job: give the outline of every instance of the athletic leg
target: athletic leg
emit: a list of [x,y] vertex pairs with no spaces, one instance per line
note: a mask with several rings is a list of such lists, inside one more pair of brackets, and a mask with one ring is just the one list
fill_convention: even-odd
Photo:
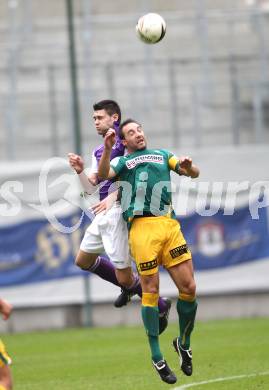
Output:
[[99,225],[105,217],[104,215],[97,215],[96,217],[86,231],[80,246],[80,249],[74,263],[82,269],[93,273],[97,275],[103,279],[115,285],[120,286],[116,277],[115,268],[113,264],[107,259],[103,256],[100,256],[100,253],[104,253],[105,249],[103,245],[102,232]]
[[[117,278],[121,285],[122,285],[133,295],[138,295],[141,299],[142,297],[142,289],[139,277],[138,275],[133,273],[133,271],[131,267],[130,267],[123,270],[116,269],[116,274]],[[165,314],[167,313],[168,305],[170,309],[170,302],[167,298],[159,297],[158,302],[158,306],[160,315]]]
[[160,274],[156,273],[151,275],[140,275],[141,285],[143,290],[141,312],[144,325],[146,331],[151,352],[151,356],[153,365],[163,381],[169,384],[174,384],[177,380],[175,374],[171,370],[166,362],[160,349],[159,340],[159,311],[158,307],[159,287],[159,275]]
[[80,249],[76,258],[75,264],[83,270],[88,271],[117,286],[121,287],[116,276],[116,271],[113,263],[104,257],[98,254],[94,253],[89,253],[85,252]]
[[0,342],[0,390],[12,390],[12,378],[11,371],[9,366],[11,363],[11,359],[8,354],[2,341],[1,339]]
[[[133,273],[132,267],[130,267],[123,269],[116,269],[116,275],[119,282],[125,289],[123,298],[120,294],[114,304],[117,307],[121,307],[126,304],[130,301],[132,296],[137,295],[142,298],[142,290],[140,281],[138,275]],[[168,319],[171,306],[171,301],[167,298],[159,297],[158,301],[159,317],[159,334],[163,333],[166,328],[167,328],[168,324]],[[129,293],[129,296],[126,296],[126,292]]]
[[179,297],[177,303],[177,309],[179,320],[179,324],[180,334],[178,338],[173,341],[174,346],[178,354],[181,355],[181,361],[180,363],[182,371],[188,376],[192,374],[192,353],[190,347],[191,334],[193,330],[194,326],[197,308],[196,293],[196,287],[193,275],[193,270],[192,261],[191,259],[167,269],[177,287],[179,292]]
[[141,312],[144,325],[147,334],[150,347],[151,351],[152,360],[157,363],[159,361],[163,359],[163,355],[160,349],[159,342],[159,311],[158,307],[159,287],[159,275],[160,274],[156,273],[152,275],[140,275],[140,279],[143,293],[142,298],[142,303]]
[[[139,276],[132,271],[131,265],[134,260],[130,254],[129,248],[128,231],[126,223],[122,217],[122,211],[119,205],[116,205],[106,213],[106,218],[108,222],[106,228],[100,228],[100,233],[105,251],[116,268],[116,275],[119,282],[126,289],[129,294],[128,300],[125,304],[130,300],[133,295],[139,295],[142,299],[142,290],[139,278]],[[160,317],[160,334],[167,328],[169,311],[171,306],[171,301],[160,297],[158,302]],[[117,299],[114,306],[118,307]],[[115,246],[115,237],[118,238]],[[119,302],[121,300],[119,295]]]
[[1,367],[0,368],[0,390],[12,390],[12,379],[10,367],[6,365],[5,365]]

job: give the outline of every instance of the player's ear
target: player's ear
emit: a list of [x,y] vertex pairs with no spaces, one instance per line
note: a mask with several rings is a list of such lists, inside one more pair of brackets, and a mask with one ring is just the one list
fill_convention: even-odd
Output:
[[124,146],[126,147],[127,145],[127,143],[125,139],[123,138],[121,141]]
[[112,117],[115,123],[116,122],[117,122],[119,118],[118,114],[116,113],[115,112],[112,116]]

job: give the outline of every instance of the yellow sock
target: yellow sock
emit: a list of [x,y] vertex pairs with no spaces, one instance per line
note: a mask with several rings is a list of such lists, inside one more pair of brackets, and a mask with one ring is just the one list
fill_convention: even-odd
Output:
[[159,294],[155,293],[147,293],[143,292],[142,297],[142,306],[144,306],[157,307],[158,305]]
[[0,384],[0,390],[7,390],[7,388]]
[[184,293],[180,293],[179,295],[179,299],[183,300],[181,301],[194,302],[196,298],[196,296],[194,295],[186,294]]

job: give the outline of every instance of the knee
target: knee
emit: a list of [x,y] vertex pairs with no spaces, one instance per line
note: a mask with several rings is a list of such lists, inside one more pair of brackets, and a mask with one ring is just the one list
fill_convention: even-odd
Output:
[[[13,389],[13,385],[11,376],[9,377],[7,377],[3,379],[4,388],[8,389],[6,390],[11,390]],[[1,384],[0,386],[1,388]]]
[[6,365],[0,369],[1,372],[0,373],[1,378],[0,379],[0,387],[1,389],[4,385],[4,388],[8,390],[12,390],[13,388],[13,384],[11,371],[9,366],[7,365]]
[[94,264],[97,257],[97,255],[93,254],[84,254],[79,253],[75,259],[75,265],[82,269],[82,270],[86,270],[92,266]]
[[191,280],[185,283],[182,287],[181,292],[188,295],[193,296],[197,295],[196,294],[196,284],[194,280],[194,279]]
[[148,286],[147,291],[146,289],[146,293],[155,294],[159,294],[159,290],[157,286]]
[[189,284],[188,288],[189,294],[195,296],[196,294],[196,284],[194,280]]
[[145,283],[142,285],[143,293],[158,294],[159,294],[159,286],[157,284],[153,283],[146,283],[145,285]]
[[150,275],[142,276],[141,279],[141,284],[143,293],[158,294],[159,294],[159,278],[158,274],[153,274],[155,275]]
[[75,260],[75,265],[80,268],[83,268],[83,265],[81,260],[79,256],[77,256]]

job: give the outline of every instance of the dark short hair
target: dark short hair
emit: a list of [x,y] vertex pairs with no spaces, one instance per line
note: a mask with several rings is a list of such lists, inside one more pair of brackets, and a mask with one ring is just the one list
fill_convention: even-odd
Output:
[[127,118],[129,119],[124,120],[121,124],[119,128],[119,137],[122,139],[126,138],[124,137],[123,128],[130,123],[137,123],[135,124],[139,125],[141,124],[137,121],[131,118]]
[[102,100],[94,104],[93,107],[94,111],[101,110],[103,109],[111,116],[116,113],[118,116],[118,123],[120,123],[121,119],[121,110],[117,102],[113,100],[105,99],[107,100]]

